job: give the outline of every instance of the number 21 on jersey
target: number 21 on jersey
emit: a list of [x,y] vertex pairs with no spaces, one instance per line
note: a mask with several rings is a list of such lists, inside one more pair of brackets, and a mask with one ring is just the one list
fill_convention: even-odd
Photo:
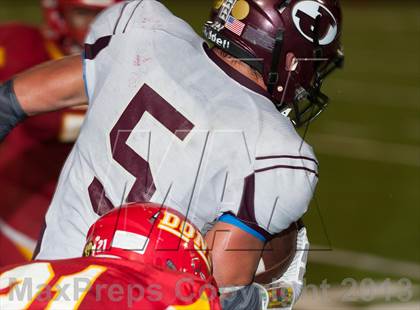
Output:
[[11,309],[27,309],[33,304],[38,302],[47,303],[46,309],[77,309],[93,284],[96,280],[107,268],[99,265],[92,265],[79,272],[59,277],[57,281],[52,281],[55,277],[54,271],[50,263],[45,262],[41,262],[17,267],[5,272],[0,275],[0,304],[2,310]]

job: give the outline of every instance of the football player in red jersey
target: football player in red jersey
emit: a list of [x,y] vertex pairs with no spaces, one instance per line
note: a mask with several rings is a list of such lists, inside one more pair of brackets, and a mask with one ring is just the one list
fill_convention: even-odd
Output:
[[0,302],[3,309],[20,309],[29,307],[33,309],[93,309],[100,307],[107,309],[198,309],[202,310],[221,309],[218,296],[218,289],[211,275],[211,262],[205,241],[199,230],[177,211],[152,203],[136,203],[117,208],[103,216],[90,228],[83,258],[52,261],[37,261],[20,265],[7,267],[0,270]]
[[[3,201],[0,211],[0,252],[9,254],[0,257],[0,266],[15,263],[19,263],[30,259],[41,228],[44,216],[54,191],[59,172],[76,138],[84,117],[85,108],[74,108],[35,117],[20,125],[4,142],[0,148],[0,191]],[[98,12],[108,6],[121,0],[45,0],[41,2],[46,23],[42,28],[13,23],[0,25],[0,82],[8,79],[21,71],[43,62],[57,59],[70,54],[80,52],[88,27]]]

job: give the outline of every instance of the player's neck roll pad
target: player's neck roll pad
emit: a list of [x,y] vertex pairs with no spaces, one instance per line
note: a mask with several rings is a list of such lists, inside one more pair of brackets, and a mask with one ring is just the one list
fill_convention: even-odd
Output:
[[13,87],[13,80],[9,80],[3,84],[0,84],[0,141],[2,141],[15,126],[22,121],[27,117],[26,113],[24,112],[15,95]]

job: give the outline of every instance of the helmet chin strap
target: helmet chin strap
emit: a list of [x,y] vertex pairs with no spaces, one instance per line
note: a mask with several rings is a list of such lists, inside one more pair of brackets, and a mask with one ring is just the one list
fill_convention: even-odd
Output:
[[[315,23],[313,33],[313,40],[314,48],[313,53],[315,61],[314,62],[314,71],[316,76],[313,84],[308,90],[302,89],[301,93],[296,95],[293,105],[295,110],[295,126],[299,127],[307,123],[312,121],[321,113],[328,103],[329,99],[327,96],[323,95],[321,100],[321,92],[320,90],[323,82],[318,79],[318,71],[320,62],[316,60],[322,58],[323,54],[322,50],[319,43],[319,31],[320,27],[321,15],[318,15],[315,20]],[[300,111],[299,103],[306,99],[310,102],[309,106]],[[302,120],[301,117],[305,115],[308,111],[310,115],[307,120]]]
[[279,78],[278,69],[283,42],[284,38],[284,32],[280,29],[277,34],[275,39],[275,43],[272,55],[272,60],[270,72],[269,71],[267,82],[267,86],[268,92],[272,95],[278,82]]

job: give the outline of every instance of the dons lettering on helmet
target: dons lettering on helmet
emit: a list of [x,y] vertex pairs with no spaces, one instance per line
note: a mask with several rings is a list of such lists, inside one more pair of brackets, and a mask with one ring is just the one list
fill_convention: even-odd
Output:
[[166,210],[163,217],[158,224],[157,228],[168,232],[176,236],[186,242],[193,240],[194,248],[203,259],[205,262],[209,270],[211,270],[211,265],[210,258],[207,254],[207,245],[201,233],[191,224],[186,221],[181,220],[180,217]]
[[162,220],[158,223],[158,228],[166,231],[177,236],[186,242],[193,240],[194,244],[201,250],[205,251],[207,248],[203,238],[200,232],[196,230],[194,226],[186,221],[183,221],[176,215],[165,210]]
[[[317,31],[319,35],[319,45],[328,45],[334,41],[338,33],[338,27],[336,19],[332,13],[322,4],[315,1],[300,1],[293,7],[292,14],[294,24],[299,31],[305,38],[311,42],[314,42],[316,33]],[[319,23],[317,29],[316,24]]]

